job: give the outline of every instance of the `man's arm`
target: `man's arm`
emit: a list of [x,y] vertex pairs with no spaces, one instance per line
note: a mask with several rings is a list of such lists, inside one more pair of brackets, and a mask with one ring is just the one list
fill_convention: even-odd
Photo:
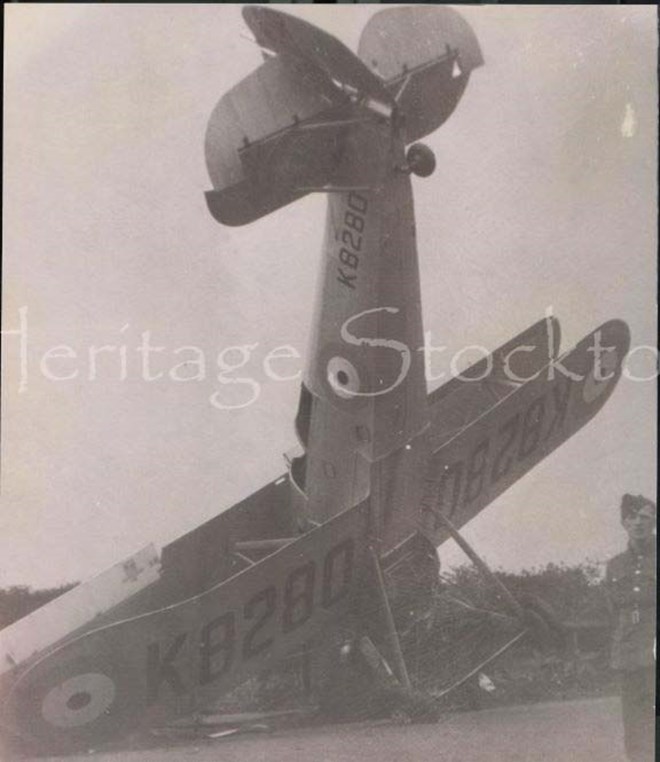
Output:
[[612,563],[611,561],[606,564],[606,573],[604,583],[602,587],[603,593],[609,616],[611,626],[613,626],[615,622],[615,607],[612,592]]

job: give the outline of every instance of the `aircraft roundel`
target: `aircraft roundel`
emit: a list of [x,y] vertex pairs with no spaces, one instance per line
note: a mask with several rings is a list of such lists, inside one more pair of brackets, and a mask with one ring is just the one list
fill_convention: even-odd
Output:
[[363,396],[370,389],[370,370],[358,351],[352,351],[352,347],[345,343],[334,342],[325,346],[323,350],[318,357],[317,374],[325,398],[332,404],[343,409],[354,410],[368,404],[369,396]]
[[92,745],[124,732],[141,717],[139,691],[135,689],[134,680],[130,675],[114,666],[111,658],[78,654],[69,659],[55,652],[38,663],[21,678],[15,687],[10,698],[15,725],[20,734],[48,750],[67,751],[87,744]]
[[338,396],[344,399],[350,399],[359,394],[361,388],[359,372],[353,364],[347,358],[336,355],[328,360],[326,369],[327,381],[333,391]]
[[47,692],[42,701],[41,712],[43,719],[50,725],[62,728],[78,727],[86,725],[96,720],[111,707],[116,697],[116,690],[114,681],[107,675],[97,672],[88,672],[71,677],[56,685]]

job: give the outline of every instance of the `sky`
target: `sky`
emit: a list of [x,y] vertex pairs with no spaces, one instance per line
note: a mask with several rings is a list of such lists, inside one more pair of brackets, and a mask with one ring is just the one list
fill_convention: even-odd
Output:
[[[5,6],[5,111],[0,586],[26,584],[41,587],[88,578],[151,542],[165,544],[283,473],[283,453],[296,445],[293,423],[307,343],[322,240],[325,198],[315,194],[243,228],[226,228],[213,221],[202,194],[211,187],[204,162],[203,141],[208,118],[219,97],[262,62],[235,5],[16,4]],[[430,369],[429,390],[438,386],[452,356],[469,344],[493,349],[551,311],[561,321],[565,349],[610,318],[622,318],[630,325],[633,350],[618,388],[595,420],[489,506],[465,531],[490,565],[508,569],[605,559],[623,546],[617,506],[623,492],[655,494],[657,125],[656,26],[654,8],[642,6],[495,6],[459,8],[477,34],[485,59],[448,123],[424,140],[436,153],[438,168],[431,178],[414,182],[425,328],[433,345],[446,347]],[[375,6],[289,6],[285,10],[320,25],[354,49]]]

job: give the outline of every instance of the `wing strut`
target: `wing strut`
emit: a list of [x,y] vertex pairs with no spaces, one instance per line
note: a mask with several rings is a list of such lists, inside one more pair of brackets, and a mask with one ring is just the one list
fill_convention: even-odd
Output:
[[376,552],[372,546],[368,551],[371,559],[372,580],[377,594],[380,611],[385,628],[384,644],[387,649],[387,659],[401,685],[407,690],[411,690],[411,683],[403,655],[399,637],[394,621],[385,585],[381,566]]
[[447,517],[440,511],[436,508],[430,508],[437,518],[445,527],[451,536],[472,562],[479,571],[500,591],[508,605],[516,617],[522,621],[525,617],[524,609],[509,590],[497,576],[493,573],[485,562],[462,536]]

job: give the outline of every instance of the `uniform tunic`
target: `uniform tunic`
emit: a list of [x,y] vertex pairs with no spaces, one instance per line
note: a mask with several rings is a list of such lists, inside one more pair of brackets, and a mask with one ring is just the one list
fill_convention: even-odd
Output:
[[644,549],[634,549],[630,547],[607,564],[606,583],[610,606],[614,619],[611,659],[612,667],[619,672],[621,680],[621,693],[626,753],[630,761],[651,762],[654,758],[654,713],[656,604],[655,583],[656,564],[654,543],[649,543]]
[[655,579],[656,567],[654,547],[652,543],[644,552],[638,552],[630,548],[613,558],[607,565],[606,583],[611,607],[615,618],[615,626],[612,644],[611,662],[614,669],[627,671],[647,667],[654,665],[654,645],[656,622],[656,610]]

